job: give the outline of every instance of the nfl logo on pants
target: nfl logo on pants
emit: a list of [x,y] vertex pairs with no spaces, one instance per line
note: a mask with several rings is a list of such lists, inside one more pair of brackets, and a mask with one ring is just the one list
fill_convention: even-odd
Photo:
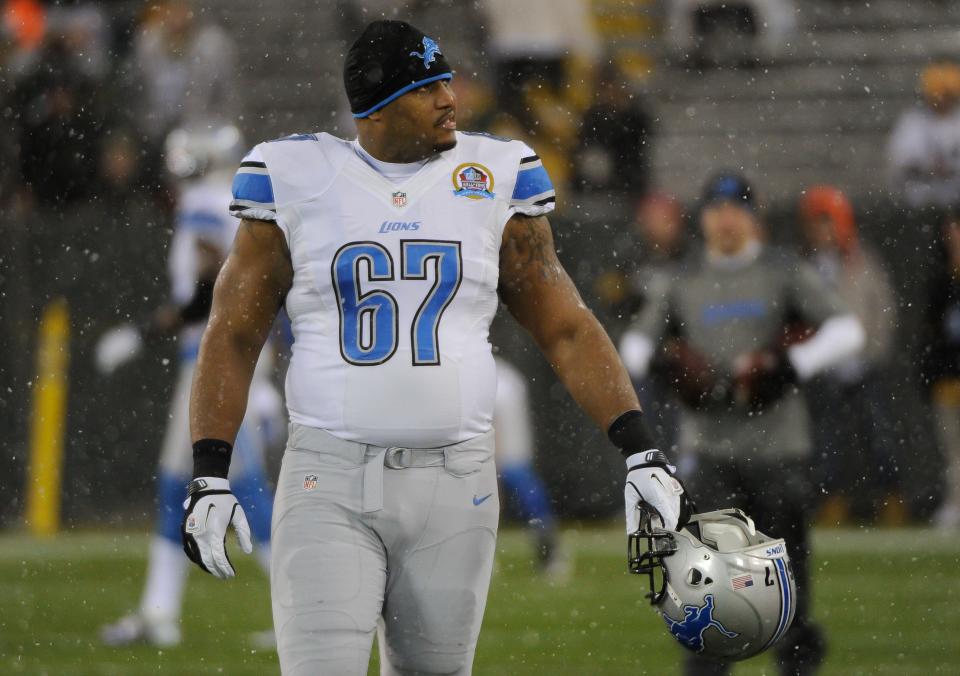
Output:
[[394,207],[404,207],[407,201],[407,197],[405,192],[397,192],[392,193],[392,203]]
[[305,475],[303,485],[304,490],[311,490],[316,488],[318,479],[317,475],[313,474]]

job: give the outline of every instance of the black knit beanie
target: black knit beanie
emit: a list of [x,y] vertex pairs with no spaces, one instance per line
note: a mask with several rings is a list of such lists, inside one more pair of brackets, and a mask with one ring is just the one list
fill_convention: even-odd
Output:
[[398,97],[416,88],[441,79],[451,79],[454,75],[437,42],[405,21],[379,20],[369,24],[348,51],[344,66],[344,84],[354,118],[363,118],[385,106]]

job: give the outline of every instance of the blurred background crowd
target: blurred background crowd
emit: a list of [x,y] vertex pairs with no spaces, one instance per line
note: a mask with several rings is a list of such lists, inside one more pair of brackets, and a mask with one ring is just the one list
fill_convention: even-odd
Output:
[[[944,467],[960,473],[960,412],[960,211],[960,5],[932,0],[670,0],[364,0],[264,2],[260,0],[55,2],[3,0],[0,21],[0,354],[0,524],[20,523],[38,315],[51,298],[66,297],[73,325],[64,496],[74,521],[143,519],[152,513],[151,473],[167,414],[175,345],[159,339],[136,365],[103,378],[90,357],[99,336],[117,322],[140,319],[170,295],[166,264],[178,187],[164,164],[164,141],[175,128],[232,123],[249,144],[303,130],[353,136],[340,76],[345,47],[368,20],[406,18],[436,37],[457,71],[458,127],[523,139],[537,150],[558,189],[558,210],[552,219],[562,260],[615,340],[646,302],[651,276],[668,273],[701,245],[697,199],[704,181],[721,168],[749,178],[760,201],[765,240],[803,254],[856,313],[867,331],[867,347],[859,356],[819,377],[804,390],[813,414],[820,523],[876,522],[893,525],[933,518],[943,526],[960,525],[960,496],[947,496]],[[606,516],[618,508],[622,468],[615,452],[600,461],[587,449],[607,443],[572,403],[537,352],[509,321],[497,321],[493,341],[530,379],[543,471],[559,512],[568,517]],[[668,394],[651,402],[661,436],[672,439],[676,405]]]

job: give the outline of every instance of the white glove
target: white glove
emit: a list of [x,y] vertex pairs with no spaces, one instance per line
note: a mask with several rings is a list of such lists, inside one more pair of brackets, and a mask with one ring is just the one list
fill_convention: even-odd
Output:
[[666,464],[666,455],[656,449],[630,455],[626,461],[628,471],[624,493],[625,499],[626,529],[629,536],[640,528],[641,508],[652,509],[660,520],[662,527],[667,530],[676,530],[681,512],[684,489],[681,483],[672,475],[676,470],[674,466]]
[[221,579],[228,579],[237,575],[226,552],[225,543],[228,525],[233,525],[242,551],[249,555],[253,550],[249,525],[242,508],[231,491],[228,479],[216,477],[198,477],[188,485],[188,497],[183,503],[185,514],[181,529],[184,549],[189,559],[206,571]]
[[98,371],[102,374],[110,374],[117,368],[138,355],[142,348],[142,339],[139,331],[131,324],[123,324],[105,332],[97,342],[95,360]]

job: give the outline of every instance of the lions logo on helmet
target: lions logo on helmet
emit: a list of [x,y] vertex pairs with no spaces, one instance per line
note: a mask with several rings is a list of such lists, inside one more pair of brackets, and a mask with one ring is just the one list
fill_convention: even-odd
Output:
[[[753,656],[772,646],[789,628],[795,612],[796,587],[784,540],[770,538],[756,530],[752,520],[739,510],[729,509],[694,515],[682,530],[674,532],[655,527],[651,517],[641,519],[641,528],[629,538],[628,564],[631,572],[648,576],[651,590],[648,596],[656,611],[663,617],[670,632],[682,646],[699,654],[720,660],[735,661]],[[746,577],[764,580],[763,584],[742,584]]]
[[713,615],[714,607],[714,598],[713,594],[706,594],[703,606],[686,605],[683,609],[685,617],[682,621],[674,621],[668,616],[663,616],[670,631],[679,642],[686,647],[699,653],[703,650],[704,645],[703,636],[707,629],[713,627],[729,638],[734,638],[738,636],[737,632],[731,632],[726,630],[721,623],[714,619]]

